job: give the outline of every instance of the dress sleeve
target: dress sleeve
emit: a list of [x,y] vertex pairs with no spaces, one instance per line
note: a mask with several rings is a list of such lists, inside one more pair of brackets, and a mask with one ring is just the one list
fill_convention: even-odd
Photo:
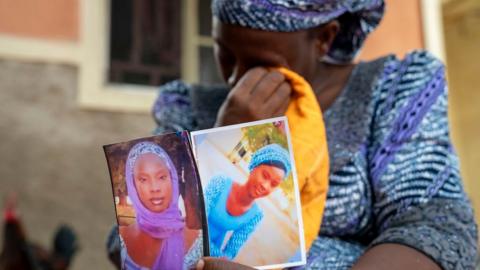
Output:
[[447,90],[443,64],[428,53],[419,51],[412,53],[403,61],[396,75],[386,89],[387,95],[378,101],[374,118],[372,140],[369,156],[369,167],[374,195],[374,215],[378,235],[370,246],[386,243],[398,243],[414,248],[428,256],[444,269],[474,269],[477,247],[477,230],[471,205],[464,191],[459,170],[459,164],[450,139],[447,112]]
[[[205,205],[207,220],[211,210],[214,206],[218,199],[223,189],[225,188],[227,181],[224,176],[219,175],[213,176],[208,184],[205,189],[204,195],[205,201]],[[221,257],[223,256],[221,252],[219,247],[213,242],[209,241],[210,256],[217,257]]]
[[[229,180],[226,176],[222,175],[217,175],[212,177],[205,189],[204,194],[205,205],[206,215],[208,219],[209,213],[218,201],[219,197],[222,192],[227,186]],[[203,235],[199,235],[195,241],[192,247],[188,253],[185,260],[184,269],[190,269],[200,259],[203,254],[201,253],[203,246]],[[219,248],[213,242],[209,242],[210,256],[218,257],[222,256]]]
[[247,224],[240,229],[233,232],[226,245],[223,251],[217,250],[218,254],[215,256],[220,257],[225,257],[229,259],[229,260],[233,260],[237,255],[241,248],[245,243],[248,239],[250,235],[254,232],[257,226],[263,218],[263,214],[260,210]]
[[176,80],[164,85],[159,88],[158,96],[155,102],[152,110],[152,114],[157,126],[153,134],[159,134],[171,132],[196,129],[194,114],[191,108],[191,103],[190,92],[192,87],[182,81]]
[[222,175],[214,175],[210,180],[208,184],[205,189],[204,195],[205,199],[205,204],[207,215],[218,200],[218,198],[223,190],[226,188],[229,180],[226,176]]

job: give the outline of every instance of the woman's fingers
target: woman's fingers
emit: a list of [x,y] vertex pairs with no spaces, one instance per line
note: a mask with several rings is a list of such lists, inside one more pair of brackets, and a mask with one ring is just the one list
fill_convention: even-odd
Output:
[[285,80],[284,75],[278,71],[274,70],[275,71],[271,71],[264,75],[262,79],[258,81],[258,82],[254,89],[250,93],[250,98],[255,100],[259,104],[264,104],[272,95],[275,91]]
[[221,126],[246,122],[270,118],[279,115],[283,115],[287,108],[292,90],[290,85],[286,80],[285,76],[277,70],[269,71],[265,68],[257,67],[246,72],[231,91],[219,110],[215,126]]
[[269,109],[268,114],[272,116],[283,116],[286,111],[290,102],[290,101],[292,90],[291,86],[288,82],[284,81],[275,91],[270,97],[267,101],[264,106]]
[[201,259],[197,262],[195,270],[204,270],[205,265],[205,261],[202,259]]
[[205,257],[199,261],[196,267],[196,270],[254,270],[254,268],[223,259],[209,257]]
[[286,99],[282,105],[273,113],[273,117],[276,117],[285,116],[285,115],[290,103],[290,100],[288,99]]
[[249,70],[242,76],[238,82],[233,88],[230,94],[240,96],[246,97],[246,98],[251,94],[253,90],[265,76],[269,73],[266,68],[260,67],[256,67]]

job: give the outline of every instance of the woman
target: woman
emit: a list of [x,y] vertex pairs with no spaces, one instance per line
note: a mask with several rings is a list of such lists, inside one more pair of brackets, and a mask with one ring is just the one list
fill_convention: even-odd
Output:
[[128,226],[121,226],[119,230],[122,243],[122,269],[167,269],[178,270],[183,268],[184,248],[184,240],[183,236],[185,224],[178,207],[179,190],[177,172],[171,160],[165,151],[155,143],[144,141],[134,145],[127,156],[125,175],[128,195],[135,210],[136,222]]
[[[209,182],[206,188],[205,197],[209,230],[210,250],[211,255],[217,257],[221,257],[233,260],[237,254],[261,221],[263,217],[263,212],[256,203],[256,199],[268,196],[288,175],[290,171],[289,155],[287,151],[277,144],[271,144],[261,148],[254,153],[250,162],[249,167],[250,172],[244,185],[240,184],[230,177],[223,175],[214,176]],[[224,247],[222,248],[227,232],[233,232]]]
[[[477,230],[471,206],[463,189],[457,158],[450,140],[447,116],[447,90],[442,63],[427,52],[413,51],[402,60],[390,55],[371,62],[356,64],[352,62],[367,35],[376,27],[382,18],[384,7],[383,0],[306,1],[302,0],[218,0],[213,2],[215,53],[222,74],[230,89],[210,91],[199,88],[195,89],[178,81],[162,87],[154,112],[160,132],[177,128],[193,130],[210,126],[237,123],[282,115],[288,106],[291,90],[281,74],[263,67],[284,66],[303,76],[312,87],[324,114],[331,163],[328,196],[320,233],[309,249],[306,269],[473,269],[477,252]],[[215,261],[217,267],[222,267],[222,262]]]

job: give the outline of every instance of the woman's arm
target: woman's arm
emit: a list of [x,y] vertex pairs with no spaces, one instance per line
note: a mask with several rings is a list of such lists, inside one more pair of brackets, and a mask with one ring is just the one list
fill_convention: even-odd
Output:
[[214,207],[218,200],[218,198],[222,192],[227,186],[229,179],[226,177],[222,175],[216,175],[211,178],[206,187],[204,193],[206,213],[208,217],[208,215],[212,208]]
[[447,112],[447,90],[443,65],[429,54],[422,52],[416,52],[409,55],[409,62],[405,72],[396,76],[403,76],[397,87],[389,93],[391,102],[380,102],[376,108],[378,112],[373,124],[375,133],[371,135],[373,140],[369,157],[369,167],[374,195],[374,206],[375,224],[378,236],[372,243],[369,250],[363,255],[353,269],[468,269],[474,269],[477,245],[477,233],[472,208],[464,192],[459,170],[458,161],[450,141]]
[[384,269],[393,270],[416,269],[429,270],[440,270],[441,268],[431,259],[415,249],[399,244],[381,244],[372,248],[365,253],[354,266],[351,270],[380,270]]

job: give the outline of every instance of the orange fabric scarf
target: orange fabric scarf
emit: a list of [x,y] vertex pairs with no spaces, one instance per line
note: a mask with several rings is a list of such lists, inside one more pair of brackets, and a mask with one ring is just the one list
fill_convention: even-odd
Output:
[[318,235],[320,228],[324,210],[329,180],[329,160],[325,127],[321,110],[311,86],[299,75],[285,68],[277,68],[291,84],[293,92],[292,99],[287,110],[286,115],[288,119],[299,185],[301,196],[303,223],[306,249],[308,250]]

